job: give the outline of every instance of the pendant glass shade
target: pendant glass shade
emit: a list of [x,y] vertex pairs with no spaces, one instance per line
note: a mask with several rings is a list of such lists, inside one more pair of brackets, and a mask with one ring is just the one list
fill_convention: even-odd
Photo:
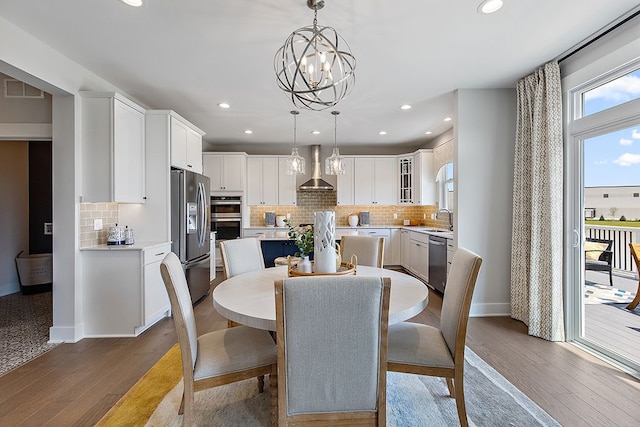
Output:
[[314,18],[313,25],[296,29],[277,52],[274,59],[274,66],[278,84],[281,89],[287,92],[296,107],[319,111],[329,108],[335,105],[350,93],[355,82],[355,58],[351,53],[348,45],[333,27],[317,26],[317,10],[324,6],[324,0],[307,0],[308,7],[314,10]]
[[296,135],[297,133],[296,118],[299,112],[295,110],[290,112],[294,118],[294,128],[293,145],[291,155],[287,157],[287,167],[286,171],[287,175],[292,175],[305,174],[306,170],[305,165],[305,159],[299,155],[298,149],[296,146]]
[[332,155],[325,160],[325,175],[343,175],[346,171],[344,162],[342,156],[340,156],[338,147],[337,146],[337,115],[340,114],[339,111],[332,111],[331,114],[334,115],[334,147],[332,153]]

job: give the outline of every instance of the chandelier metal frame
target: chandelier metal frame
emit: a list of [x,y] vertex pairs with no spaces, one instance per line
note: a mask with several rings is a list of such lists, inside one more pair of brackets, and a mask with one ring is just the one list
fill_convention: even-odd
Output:
[[348,44],[337,32],[333,27],[317,25],[317,11],[324,7],[324,0],[307,0],[307,6],[314,11],[313,25],[297,29],[288,37],[284,44],[276,53],[274,60],[274,65],[278,86],[289,94],[293,103],[296,107],[319,111],[332,107],[347,96],[352,90],[355,83],[355,72],[356,62],[355,57],[351,54]]

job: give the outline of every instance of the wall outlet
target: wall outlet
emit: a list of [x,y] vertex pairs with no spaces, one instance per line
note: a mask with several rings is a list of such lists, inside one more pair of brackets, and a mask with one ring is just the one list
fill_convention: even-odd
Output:
[[398,214],[396,213],[393,214],[393,219],[398,219]]
[[427,216],[426,215],[428,214],[424,213],[423,215],[423,219],[427,219]]
[[103,226],[103,220],[101,219],[94,219],[93,222],[93,230],[102,230]]

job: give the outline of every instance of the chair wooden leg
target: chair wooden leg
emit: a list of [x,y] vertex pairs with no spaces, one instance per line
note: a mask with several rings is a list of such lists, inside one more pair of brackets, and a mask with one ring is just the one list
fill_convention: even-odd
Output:
[[612,270],[610,267],[609,272],[610,286],[613,287],[612,274]]
[[257,377],[258,383],[258,389],[259,393],[262,393],[264,390],[264,375],[262,375]]
[[638,291],[637,289],[636,295],[632,302],[627,305],[626,308],[626,309],[631,310],[635,309],[638,305],[640,302],[640,281],[638,285]]
[[453,398],[455,397],[455,390],[452,378],[445,378],[449,392],[450,393],[449,396]]
[[270,421],[272,427],[276,427],[278,424],[278,386],[277,369],[277,365],[273,365],[271,372],[269,376],[270,396]]
[[184,391],[183,393],[180,406],[178,410],[178,414],[181,415],[184,413],[185,399]]
[[463,371],[459,370],[461,371],[456,371],[455,377],[453,381],[454,385],[456,405],[460,423],[461,427],[468,427],[468,421],[466,411],[465,400],[464,396],[463,375]]

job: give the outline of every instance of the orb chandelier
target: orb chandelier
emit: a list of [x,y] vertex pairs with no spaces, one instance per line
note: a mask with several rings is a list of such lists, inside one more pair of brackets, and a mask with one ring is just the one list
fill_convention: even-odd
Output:
[[324,7],[324,0],[307,0],[307,6],[314,11],[313,25],[297,29],[288,37],[284,44],[277,52],[274,59],[274,66],[278,84],[280,88],[289,94],[293,103],[296,107],[319,111],[332,107],[348,95],[351,91],[355,82],[355,72],[356,61],[344,39],[331,27],[317,25],[317,11]]
[[325,175],[341,175],[346,173],[345,165],[342,156],[340,156],[338,147],[337,146],[337,116],[341,113],[338,111],[332,111],[331,113],[334,117],[334,146],[333,150],[332,155],[325,160]]
[[294,175],[305,174],[305,159],[299,155],[297,146],[296,145],[296,135],[297,133],[296,118],[299,113],[296,109],[290,112],[293,116],[294,120],[294,130],[293,145],[291,155],[287,157],[286,162],[287,166],[286,171],[287,175]]

